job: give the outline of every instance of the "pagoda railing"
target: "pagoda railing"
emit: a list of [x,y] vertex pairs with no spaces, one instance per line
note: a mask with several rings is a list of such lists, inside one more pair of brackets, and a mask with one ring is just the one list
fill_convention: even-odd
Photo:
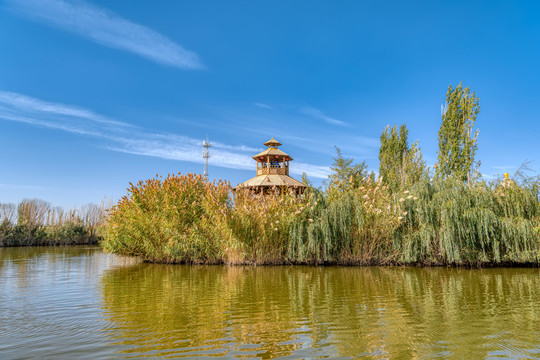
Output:
[[271,168],[263,167],[265,168],[261,168],[257,169],[257,175],[268,175],[273,174],[284,175],[288,175],[288,167],[269,167]]

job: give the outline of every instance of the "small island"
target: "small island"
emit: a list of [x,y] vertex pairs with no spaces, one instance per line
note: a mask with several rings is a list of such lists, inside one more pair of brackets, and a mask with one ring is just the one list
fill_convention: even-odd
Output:
[[290,156],[277,148],[282,144],[273,138],[264,143],[268,148],[252,158],[258,163],[255,177],[233,188],[227,181],[208,181],[206,176],[191,174],[179,174],[153,178],[130,186],[127,194],[109,212],[101,244],[105,250],[112,253],[139,257],[148,262],[203,264],[295,264],[465,266],[539,265],[540,259],[540,178],[527,176],[519,170],[512,180],[507,173],[504,178],[487,181],[480,176],[475,156],[478,131],[473,128],[479,109],[478,98],[460,84],[448,89],[447,102],[440,129],[438,160],[433,169],[427,168],[417,141],[409,145],[407,126],[385,127],[380,139],[378,176],[368,171],[365,162],[355,163],[352,158],[345,158],[337,146],[327,185],[319,188],[313,186],[304,173],[301,182],[289,177]]

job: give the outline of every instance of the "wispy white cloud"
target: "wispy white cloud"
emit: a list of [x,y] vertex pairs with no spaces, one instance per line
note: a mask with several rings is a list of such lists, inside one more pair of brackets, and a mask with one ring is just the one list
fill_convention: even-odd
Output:
[[14,113],[23,112],[27,114],[53,114],[56,116],[64,116],[70,118],[80,118],[99,123],[115,126],[128,127],[133,127],[129,124],[124,122],[117,121],[95,113],[89,110],[74,106],[48,102],[37,99],[16,93],[4,91],[0,91],[0,104],[6,107],[5,110],[11,108]]
[[81,135],[98,136],[102,134],[83,128],[85,127],[72,126],[59,123],[52,122],[45,120],[45,121],[29,117],[15,115],[8,113],[3,113],[0,107],[0,119],[17,122],[24,123],[31,125],[47,128],[59,130]]
[[326,115],[321,110],[311,107],[307,106],[299,109],[299,112],[305,115],[306,115],[319,119],[323,120],[328,123],[330,124],[342,126],[347,126],[349,125],[345,122]]
[[180,45],[154,30],[139,24],[129,21],[110,11],[82,1],[42,0],[8,0],[13,10],[29,17],[55,26],[64,30],[75,33],[103,45],[131,52],[159,63],[183,69],[200,69],[205,68],[196,53],[185,49]]
[[[0,119],[28,124],[101,139],[105,143],[104,147],[110,150],[125,153],[198,163],[202,163],[202,140],[175,134],[148,131],[121,121],[109,118],[83,108],[57,103],[47,102],[24,95],[10,92],[0,91]],[[254,170],[254,163],[251,157],[253,153],[262,150],[244,145],[231,145],[218,142],[214,142],[209,163],[217,167]],[[296,163],[292,170],[294,174],[301,174],[305,171],[310,177],[326,178],[328,174],[328,167],[300,163]]]
[[[202,152],[202,141],[188,137],[168,134],[150,133],[146,132],[129,137],[115,137],[113,144],[106,147],[110,150],[132,154],[156,157],[171,160],[176,160],[197,163],[203,163]],[[250,147],[237,146],[227,146],[231,150],[225,150],[220,146],[214,146],[211,151],[210,164],[219,167],[237,169],[253,169],[253,161],[249,155],[240,153]]]
[[296,162],[290,169],[290,173],[297,175],[301,175],[305,172],[308,176],[323,179],[327,179],[330,174],[330,168],[327,166],[321,166],[303,163]]
[[264,103],[260,103],[256,102],[257,103],[253,103],[253,105],[261,108],[266,109],[272,110],[275,108],[269,105]]
[[222,149],[234,151],[249,152],[253,153],[254,152],[259,152],[263,150],[260,148],[256,148],[243,145],[229,145],[218,142],[213,142],[213,147],[218,149]]

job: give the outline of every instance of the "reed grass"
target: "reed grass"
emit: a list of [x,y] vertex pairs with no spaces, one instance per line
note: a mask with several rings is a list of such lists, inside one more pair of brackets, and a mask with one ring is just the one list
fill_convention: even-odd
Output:
[[106,251],[141,257],[145,260],[166,263],[213,263],[221,261],[223,248],[219,246],[223,239],[229,237],[222,223],[224,214],[230,206],[228,194],[230,186],[224,182],[212,183],[205,181],[201,175],[189,175],[168,176],[164,179],[159,177],[135,184],[130,184],[129,195],[122,198],[109,212],[103,245]]
[[287,257],[290,228],[292,223],[307,207],[303,200],[292,193],[282,193],[277,189],[272,193],[265,195],[253,193],[247,189],[241,189],[234,194],[234,206],[230,206],[225,214],[224,224],[230,233],[229,247],[225,253],[224,262],[259,264],[280,264],[291,260]]

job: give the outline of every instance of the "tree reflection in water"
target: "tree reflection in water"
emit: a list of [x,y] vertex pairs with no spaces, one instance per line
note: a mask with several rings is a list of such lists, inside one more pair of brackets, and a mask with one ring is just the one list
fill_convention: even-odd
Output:
[[539,269],[483,269],[479,270],[432,268],[284,267],[197,266],[140,264],[107,271],[102,279],[103,306],[107,317],[114,325],[110,334],[115,344],[125,346],[126,355],[155,357],[200,356],[254,357],[267,359],[282,356],[303,357],[332,356],[378,358],[421,358],[432,356],[467,358],[538,356],[540,352],[540,306],[537,299],[540,294]]

